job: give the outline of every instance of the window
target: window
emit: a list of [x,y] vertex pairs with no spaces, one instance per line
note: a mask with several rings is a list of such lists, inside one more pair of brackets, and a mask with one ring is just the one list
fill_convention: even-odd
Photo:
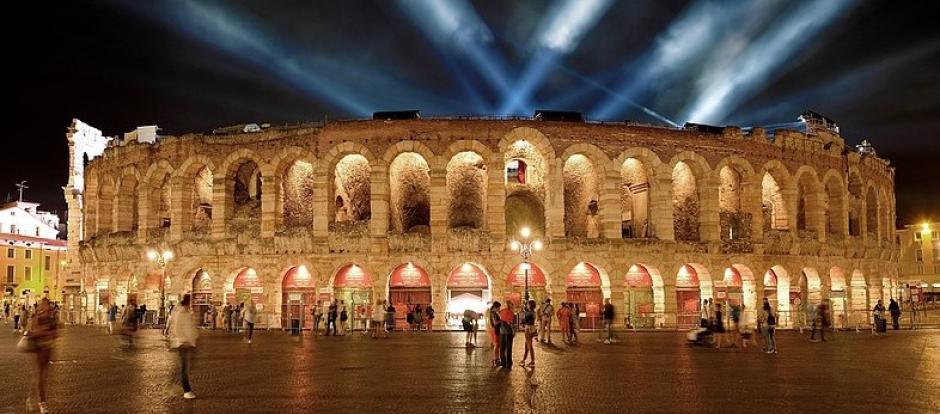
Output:
[[15,270],[14,266],[7,266],[6,279],[7,283],[12,283],[14,282],[14,278]]
[[35,231],[35,235],[36,237],[40,237],[40,228],[38,227],[36,227]]
[[10,228],[11,230],[9,231],[13,234],[18,234],[18,230],[16,225],[15,224],[11,224]]
[[51,270],[51,256],[45,256],[44,269],[47,271]]
[[8,248],[7,251],[7,257],[10,258],[15,258],[15,249],[13,248]]
[[32,257],[32,250],[27,249],[24,253],[25,253],[25,259],[31,259]]
[[31,281],[31,267],[27,266],[24,270],[24,280],[27,281]]
[[933,240],[937,240],[938,239],[938,235],[940,235],[940,232],[936,231],[932,231],[931,235],[931,239]]
[[924,253],[922,249],[919,249],[915,250],[915,260],[918,262],[923,262],[924,260]]
[[915,231],[914,234],[914,240],[917,241],[921,241],[922,237],[922,236],[920,231]]

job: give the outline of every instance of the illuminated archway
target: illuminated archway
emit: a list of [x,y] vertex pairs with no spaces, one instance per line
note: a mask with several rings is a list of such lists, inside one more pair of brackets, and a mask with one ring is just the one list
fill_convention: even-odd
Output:
[[630,267],[624,279],[624,288],[625,312],[628,318],[628,324],[635,328],[652,328],[660,326],[664,321],[665,302],[663,282],[658,270],[642,263],[636,263]]
[[[461,329],[463,313],[467,310],[471,310],[482,315],[486,309],[486,305],[491,299],[491,281],[489,276],[480,265],[468,261],[453,268],[449,274],[446,284],[446,293],[447,303],[445,319],[445,326],[450,329]],[[480,321],[485,325],[486,321]]]
[[600,271],[592,264],[584,262],[578,262],[569,272],[566,277],[566,301],[574,306],[576,311],[585,314],[586,318],[581,319],[580,326],[585,329],[596,329],[599,325],[600,311],[603,304],[604,295],[601,289],[602,284]]
[[701,283],[696,266],[689,264],[684,264],[680,268],[676,276],[677,314],[677,326],[681,329],[687,329],[696,326],[700,324],[701,309],[703,296],[701,287]]
[[311,329],[313,321],[310,310],[315,306],[317,299],[316,279],[305,265],[291,266],[285,273],[282,279],[281,293],[281,327],[286,328],[292,328],[296,325],[300,329]]
[[425,309],[431,302],[431,280],[428,271],[410,261],[399,265],[390,272],[387,283],[389,302],[395,306],[396,312],[396,326],[405,326],[408,309],[420,304]]
[[505,299],[511,301],[516,305],[520,305],[524,296],[524,291],[526,284],[526,278],[528,278],[528,284],[530,295],[530,299],[534,300],[538,303],[542,303],[548,296],[546,275],[541,267],[534,263],[530,262],[526,263],[520,263],[513,267],[511,271],[507,274],[506,281],[508,289]]
[[195,271],[193,275],[191,284],[192,294],[192,304],[193,312],[196,318],[200,323],[204,322],[206,313],[212,305],[212,279],[209,273],[204,269],[200,268]]
[[226,289],[226,304],[235,305],[243,303],[247,304],[252,303],[257,304],[262,303],[263,285],[263,281],[254,269],[250,267],[244,267],[238,270],[230,288]]

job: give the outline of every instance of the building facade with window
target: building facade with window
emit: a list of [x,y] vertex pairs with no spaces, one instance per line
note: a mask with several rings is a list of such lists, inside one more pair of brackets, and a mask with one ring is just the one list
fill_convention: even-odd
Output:
[[925,222],[925,223],[905,225],[903,229],[897,230],[897,242],[900,247],[899,264],[899,279],[902,299],[907,302],[913,293],[915,299],[920,299],[929,307],[940,307],[940,222]]
[[0,205],[0,277],[0,287],[6,300],[17,299],[34,301],[47,291],[53,300],[60,300],[57,288],[61,285],[66,255],[66,240],[57,239],[59,219],[54,213],[38,211],[38,204],[14,201]]
[[[263,325],[305,324],[310,305],[318,299],[345,300],[352,310],[389,299],[404,318],[407,305],[434,305],[438,327],[457,326],[464,310],[485,307],[490,300],[519,301],[528,285],[531,298],[577,303],[587,319],[597,316],[604,299],[610,298],[617,308],[617,326],[684,328],[697,324],[703,298],[746,307],[752,322],[764,297],[789,321],[796,303],[813,304],[831,297],[839,321],[865,323],[874,300],[890,295],[897,282],[894,170],[874,153],[857,151],[829,129],[764,131],[760,128],[675,128],[606,123],[453,118],[449,119],[366,120],[218,130],[214,133],[156,137],[154,141],[106,136],[77,120],[68,133],[71,172],[65,193],[69,206],[68,285],[89,312],[108,302],[122,304],[132,299],[154,309],[188,291],[196,294],[199,306],[252,302],[260,305]],[[509,247],[524,226],[545,245],[526,262]],[[173,252],[164,269],[153,251]]]

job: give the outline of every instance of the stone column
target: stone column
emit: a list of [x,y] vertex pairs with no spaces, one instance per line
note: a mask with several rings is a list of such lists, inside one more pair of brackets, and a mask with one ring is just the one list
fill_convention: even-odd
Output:
[[677,316],[678,310],[678,305],[675,282],[675,277],[671,278],[664,278],[664,284],[663,288],[664,294],[664,306],[665,318],[664,325],[667,327],[675,327],[678,322]]
[[823,195],[818,191],[806,195],[806,206],[805,213],[808,229],[816,232],[819,241],[824,242],[827,240],[827,235]]
[[545,202],[546,232],[549,239],[561,239],[565,237],[564,213],[564,182],[562,168],[556,168],[557,165],[561,165],[559,160],[553,160],[547,163],[547,170],[545,184]]
[[228,219],[232,216],[234,207],[234,199],[228,194],[229,188],[227,177],[220,175],[213,176],[213,196],[212,233],[214,239],[222,239],[226,238],[226,226]]
[[675,240],[675,229],[673,215],[673,208],[671,187],[672,183],[671,177],[667,172],[665,175],[659,174],[651,180],[654,182],[650,189],[650,214],[649,221],[655,237],[661,240]]
[[261,237],[266,238],[273,237],[278,221],[276,203],[278,194],[277,193],[280,189],[280,177],[272,176],[261,176],[262,183],[261,192],[261,221],[260,225]]
[[746,212],[751,214],[751,240],[755,242],[763,240],[763,234],[764,222],[762,205],[762,189],[760,177],[755,174],[743,184],[744,190],[742,201],[742,209]]
[[370,232],[373,239],[385,240],[387,236],[389,223],[390,205],[388,167],[383,163],[378,163],[372,167],[370,175],[371,187],[371,209]]
[[152,191],[149,184],[144,184],[140,186],[138,206],[138,221],[139,219],[137,239],[139,243],[145,243],[150,229],[154,227],[153,224],[154,220],[152,217],[150,196]]
[[435,252],[446,252],[447,248],[447,205],[446,172],[443,168],[437,167],[432,167],[430,173],[430,187],[429,191],[430,201],[430,226],[432,241],[431,250]]
[[701,177],[698,183],[698,193],[700,202],[699,223],[700,240],[705,241],[720,241],[719,199],[718,182],[717,177],[707,176]]
[[316,238],[326,238],[328,235],[329,224],[333,218],[330,213],[329,204],[331,200],[330,194],[332,190],[332,184],[329,180],[330,173],[322,168],[318,168],[312,179],[313,181],[313,189],[312,208],[314,212],[318,213],[314,215],[313,228],[313,236]]
[[505,209],[506,197],[504,171],[504,161],[501,159],[497,160],[491,160],[487,165],[486,214],[486,228],[488,229],[493,251],[500,251],[506,249],[506,213]]
[[794,240],[798,239],[798,205],[799,201],[797,188],[793,185],[780,185],[780,192],[785,206],[787,217],[787,228],[791,236]]
[[620,172],[616,170],[612,170],[607,169],[601,178],[600,188],[599,211],[599,220],[601,228],[601,237],[608,239],[621,239],[622,235],[622,206],[621,199],[622,193]]
[[181,241],[184,229],[191,229],[192,215],[187,215],[187,204],[191,204],[191,193],[188,196],[183,193],[183,185],[180,179],[171,180],[170,185],[172,186],[170,212],[171,225],[169,231],[169,241],[174,242]]

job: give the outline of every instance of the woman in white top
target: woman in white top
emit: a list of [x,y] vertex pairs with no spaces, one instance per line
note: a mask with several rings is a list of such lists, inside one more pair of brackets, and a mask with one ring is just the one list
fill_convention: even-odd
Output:
[[380,337],[388,338],[388,334],[384,327],[384,323],[386,311],[385,301],[376,301],[375,307],[373,307],[371,316],[372,338],[374,339]]

